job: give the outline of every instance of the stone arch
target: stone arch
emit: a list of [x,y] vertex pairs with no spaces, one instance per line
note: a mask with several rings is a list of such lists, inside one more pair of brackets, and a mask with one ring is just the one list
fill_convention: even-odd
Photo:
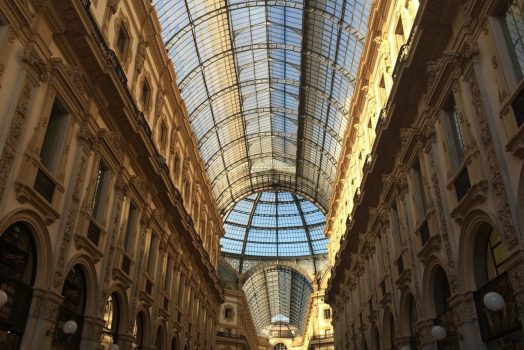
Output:
[[448,284],[449,282],[448,271],[444,267],[440,258],[435,255],[431,255],[428,259],[424,271],[423,276],[422,301],[421,310],[425,310],[425,317],[431,317],[431,318],[435,316],[435,309],[434,305],[435,295],[435,291],[434,287],[435,281],[435,273],[438,268],[442,269],[446,273],[446,277],[448,277]]
[[130,317],[129,312],[130,308],[129,303],[127,296],[126,289],[121,283],[114,284],[109,290],[108,296],[115,295],[118,297],[119,309],[119,333],[125,333],[130,321],[129,318]]
[[399,307],[399,334],[402,336],[410,336],[412,332],[410,325],[411,317],[411,312],[412,302],[415,302],[415,306],[418,312],[419,309],[416,304],[416,300],[409,287],[404,287],[401,292]]
[[178,350],[179,348],[179,343],[178,336],[175,334],[174,334],[171,339],[170,348],[170,350]]
[[162,350],[166,349],[167,343],[167,332],[166,323],[164,319],[160,319],[156,322],[156,326],[154,330],[151,330],[154,332],[155,340],[155,350]]
[[39,214],[29,209],[23,209],[21,210],[14,210],[7,214],[0,222],[0,236],[13,224],[17,222],[21,222],[27,226],[32,234],[33,240],[35,246],[37,263],[36,266],[36,273],[33,287],[46,290],[50,289],[53,270],[49,267],[53,266],[52,261],[53,254],[52,251],[52,246],[46,224]]
[[84,253],[79,253],[71,258],[67,264],[65,271],[66,276],[75,266],[79,265],[83,271],[86,285],[86,302],[85,306],[84,315],[92,316],[96,316],[98,312],[98,299],[99,295],[98,282],[97,271],[96,273],[95,265],[91,257]]
[[307,279],[309,283],[313,286],[314,284],[314,276],[306,270],[301,266],[291,261],[284,261],[277,261],[279,262],[273,261],[263,262],[258,264],[252,268],[245,272],[240,275],[240,282],[242,286],[251,276],[264,269],[269,267],[276,266],[280,266],[289,268],[298,272]]
[[137,307],[137,311],[133,322],[138,322],[141,317],[141,319],[142,343],[143,346],[147,346],[150,343],[152,331],[151,330],[151,319],[148,306],[142,303]]
[[478,249],[479,241],[485,239],[482,227],[485,225],[489,225],[493,229],[495,229],[495,221],[492,215],[485,211],[481,210],[472,210],[467,216],[461,228],[459,243],[459,262],[457,272],[459,276],[458,280],[461,281],[465,290],[477,290],[477,285],[475,275],[475,260],[473,258]]

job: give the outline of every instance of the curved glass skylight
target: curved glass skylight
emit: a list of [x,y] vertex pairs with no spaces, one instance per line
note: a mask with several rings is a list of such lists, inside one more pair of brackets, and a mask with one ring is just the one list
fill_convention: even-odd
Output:
[[224,221],[225,235],[221,240],[222,252],[226,254],[232,254],[245,256],[268,257],[291,257],[310,256],[327,253],[327,245],[328,241],[324,235],[325,217],[321,210],[314,204],[301,196],[287,192],[260,192],[251,195],[238,202],[227,215]]
[[219,209],[225,215],[239,198],[254,192],[269,189],[302,193],[327,211],[349,117],[349,108],[364,44],[371,0],[308,0],[257,1],[252,0],[154,0],[154,4],[162,29],[162,36],[177,73],[177,83],[186,104],[190,121]]

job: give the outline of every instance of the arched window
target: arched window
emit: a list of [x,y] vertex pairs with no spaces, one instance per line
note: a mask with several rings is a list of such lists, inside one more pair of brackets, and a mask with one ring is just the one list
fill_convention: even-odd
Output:
[[144,316],[142,312],[139,312],[135,320],[133,331],[133,336],[135,340],[135,341],[132,345],[132,349],[136,349],[139,350],[143,348],[144,336]]
[[[64,299],[60,308],[57,321],[53,335],[53,343],[57,344],[64,349],[79,349],[80,345],[87,290],[86,285],[85,275],[80,265],[75,265],[70,271],[65,279],[62,291],[62,295]],[[63,327],[66,322],[71,320],[77,323],[77,329],[75,333],[67,335],[63,332]]]
[[448,299],[451,297],[449,282],[446,273],[441,266],[437,266],[435,273],[435,277],[433,286],[434,294],[435,318],[434,323],[445,328],[447,334],[445,339],[437,342],[438,349],[448,349],[452,350],[460,348],[456,332],[452,313],[449,307]]
[[414,348],[418,348],[419,347],[418,342],[418,337],[416,327],[418,320],[417,310],[415,301],[414,297],[410,294],[408,297],[407,305],[408,309],[409,325],[409,332],[410,340],[414,346]]
[[172,339],[171,346],[171,350],[175,350],[179,349],[177,347],[177,341],[176,337],[173,337]]
[[285,344],[281,343],[278,343],[274,346],[274,350],[287,350],[287,346],[286,348]]
[[107,346],[108,348],[110,344],[118,343],[118,337],[120,318],[120,306],[118,297],[116,293],[113,293],[107,300],[104,309],[104,319],[105,323],[103,331],[102,340],[102,344]]
[[375,344],[375,350],[381,350],[380,341],[380,334],[379,336],[378,328],[375,326],[373,330],[373,336]]
[[475,281],[478,288],[483,286],[504,272],[502,266],[507,256],[506,252],[499,235],[489,224],[483,224],[479,229],[477,233],[477,237],[475,241],[474,261],[475,277]]
[[155,349],[158,350],[162,350],[163,348],[163,331],[161,326],[160,325],[157,329],[155,340]]
[[32,234],[28,227],[22,223],[15,223],[7,228],[7,229],[0,237],[0,288],[5,291],[8,297],[7,303],[3,307],[0,314],[0,338],[6,342],[2,344],[2,349],[9,350],[19,349],[32,298],[32,288],[34,283],[36,268],[36,259],[35,246]]

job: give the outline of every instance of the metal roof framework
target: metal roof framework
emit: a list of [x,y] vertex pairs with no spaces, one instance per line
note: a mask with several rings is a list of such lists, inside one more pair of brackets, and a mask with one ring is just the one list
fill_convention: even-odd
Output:
[[325,217],[321,210],[316,205],[299,195],[288,192],[261,192],[250,195],[238,202],[229,212],[224,221],[225,235],[221,240],[222,251],[223,255],[239,257],[240,261],[238,269],[239,273],[247,272],[250,267],[244,267],[244,260],[263,257],[285,259],[310,257],[313,262],[313,274],[317,273],[316,257],[327,254],[327,245],[328,241],[324,234]]
[[313,287],[308,279],[296,270],[287,266],[273,265],[261,269],[257,271],[246,280],[242,288],[246,296],[257,332],[261,334],[269,330],[268,326],[270,326],[276,322],[284,322],[295,327],[298,334],[303,334],[306,320],[310,296],[313,291]]
[[269,189],[298,193],[314,202],[327,212],[342,146],[342,138],[348,123],[348,110],[366,35],[366,26],[371,0],[155,0],[154,4],[163,29],[162,36],[177,73],[177,82],[188,109],[189,117],[219,208],[224,216],[237,201],[251,193]]

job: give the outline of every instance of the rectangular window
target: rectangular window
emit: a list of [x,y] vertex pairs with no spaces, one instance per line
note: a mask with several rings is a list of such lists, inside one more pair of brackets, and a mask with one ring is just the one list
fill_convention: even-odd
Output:
[[126,30],[124,26],[122,25],[121,25],[118,32],[117,43],[117,49],[122,56],[125,56],[126,54],[127,45],[128,41],[128,35]]
[[64,137],[67,122],[69,113],[68,112],[58,99],[55,99],[51,110],[45,135],[40,154],[41,163],[50,171],[54,172],[61,154],[59,150]]
[[91,211],[92,215],[96,220],[100,220],[103,211],[104,205],[104,199],[107,185],[109,178],[109,170],[106,164],[102,161],[100,161],[95,180],[93,197],[91,205]]
[[159,137],[159,143],[162,149],[163,148],[164,148],[166,143],[167,137],[167,129],[166,125],[162,120],[160,124]]
[[164,287],[164,291],[167,293],[169,290],[170,285],[172,276],[172,268],[171,270],[172,262],[172,258],[170,257],[168,257],[166,269],[166,273]]
[[156,242],[157,238],[155,234],[151,234],[148,256],[147,265],[147,271],[150,277],[153,277],[154,271],[154,267],[156,247]]
[[444,109],[445,120],[445,124],[447,127],[451,142],[450,152],[452,167],[455,169],[461,165],[463,161],[464,157],[464,152],[465,146],[464,141],[463,134],[460,122],[460,116],[456,104],[455,99],[451,95],[447,104]]
[[324,319],[331,319],[331,310],[329,309],[324,309]]
[[125,251],[129,254],[131,253],[132,245],[132,241],[135,230],[136,221],[137,213],[137,209],[133,202],[131,202],[129,206],[128,216],[125,233],[124,243],[124,247]]
[[417,161],[413,168],[413,176],[415,196],[417,204],[417,209],[419,212],[419,220],[425,217],[427,210],[427,204],[422,175],[420,165],[421,164]]
[[507,9],[505,15],[504,14],[503,28],[509,50],[508,49],[512,62],[513,62],[515,74],[517,79],[521,79],[523,77],[524,65],[524,43],[523,39],[524,33],[524,16],[522,11],[519,6],[518,2],[514,0],[507,0]]
[[398,213],[396,205],[391,208],[391,219],[392,243],[393,248],[395,252],[395,257],[400,253],[401,247],[401,241],[400,226]]
[[149,105],[149,103],[151,91],[150,87],[147,81],[145,80],[144,79],[142,86],[141,97],[141,101],[144,108],[147,108]]

